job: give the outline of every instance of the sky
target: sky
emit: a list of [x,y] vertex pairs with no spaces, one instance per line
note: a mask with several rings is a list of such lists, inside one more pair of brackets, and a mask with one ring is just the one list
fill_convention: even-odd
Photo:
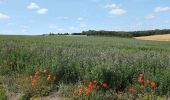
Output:
[[68,32],[70,33],[91,30],[128,31],[146,30],[159,29],[170,29],[170,0],[0,0],[0,34],[23,35],[34,35],[45,34],[50,32],[59,33],[63,33]]

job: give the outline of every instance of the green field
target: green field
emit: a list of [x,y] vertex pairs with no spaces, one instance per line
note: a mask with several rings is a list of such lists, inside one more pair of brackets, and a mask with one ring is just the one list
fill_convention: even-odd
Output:
[[[20,98],[27,98],[35,96],[47,96],[54,92],[58,92],[60,96],[68,98],[83,99],[81,98],[90,99],[111,99],[118,98],[118,94],[119,95],[123,93],[123,96],[128,94],[131,95],[128,90],[131,85],[137,88],[139,85],[136,81],[139,72],[143,72],[145,80],[148,79],[155,82],[157,86],[153,89],[156,94],[151,94],[160,98],[167,97],[170,95],[170,42],[165,42],[147,41],[137,40],[132,38],[128,38],[92,36],[84,36],[80,37],[72,36],[0,36],[0,84],[6,91],[17,92],[21,93]],[[81,95],[73,93],[73,89],[85,84],[87,84],[93,80],[97,80],[97,84],[102,83],[108,83],[108,88],[102,88],[98,91],[94,90],[88,95]],[[30,80],[25,79],[39,70],[48,70],[52,78],[55,72],[57,79],[58,80],[45,82],[46,75],[42,74],[41,76],[42,78],[36,86],[32,86]],[[149,97],[148,91],[153,88],[149,87],[149,89],[141,90],[145,92],[140,92],[136,89],[137,94],[142,94],[142,97]],[[139,98],[139,96],[135,96],[134,98]]]

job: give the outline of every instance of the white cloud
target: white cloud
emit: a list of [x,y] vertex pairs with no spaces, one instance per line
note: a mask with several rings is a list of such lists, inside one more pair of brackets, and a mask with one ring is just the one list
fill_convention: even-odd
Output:
[[105,8],[118,9],[119,7],[119,6],[113,3],[114,4],[109,4],[105,5]]
[[38,10],[37,13],[40,14],[45,14],[49,11],[48,10],[47,8],[42,8]]
[[10,16],[6,15],[7,14],[0,13],[0,19],[10,19]]
[[31,2],[30,5],[27,6],[27,8],[33,10],[38,10],[36,11],[37,13],[38,14],[45,14],[49,11],[48,10],[47,8],[43,8],[38,5],[37,3],[33,2]]
[[118,9],[120,8],[116,9],[112,9],[109,13],[111,15],[115,15],[118,16],[123,15],[127,12],[123,9]]
[[170,7],[163,7],[159,6],[161,7],[156,7],[154,10],[154,12],[158,13],[161,12],[165,12],[170,11]]
[[153,14],[149,14],[145,16],[145,19],[151,19],[155,18],[155,15]]
[[117,5],[113,3],[114,4],[111,4],[105,5],[105,8],[107,8],[111,11],[109,11],[109,15],[114,16],[112,15],[119,16],[124,15],[127,11],[121,8],[119,8],[121,7]]
[[29,9],[39,9],[40,8],[39,5],[33,2],[31,3],[29,3],[31,4],[26,7]]
[[77,29],[73,26],[69,27],[70,30],[74,30]]

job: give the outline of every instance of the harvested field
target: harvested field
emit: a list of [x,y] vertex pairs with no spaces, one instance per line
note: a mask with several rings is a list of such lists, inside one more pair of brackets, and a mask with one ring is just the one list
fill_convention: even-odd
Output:
[[167,35],[157,35],[147,36],[137,37],[134,38],[142,40],[147,40],[160,41],[170,41],[170,34],[165,34]]

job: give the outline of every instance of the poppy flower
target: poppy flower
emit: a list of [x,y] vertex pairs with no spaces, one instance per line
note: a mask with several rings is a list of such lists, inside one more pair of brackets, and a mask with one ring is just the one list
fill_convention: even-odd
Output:
[[37,75],[39,74],[39,71],[38,71],[34,74]]
[[90,84],[87,86],[91,89],[93,89],[93,88],[92,84]]
[[86,87],[85,90],[85,92],[87,96],[90,92],[90,89],[89,91]]
[[48,82],[50,79],[50,77],[48,77],[47,80]]
[[103,87],[107,87],[108,86],[107,83],[102,84]]
[[140,87],[143,89],[146,87],[143,85]]
[[134,92],[134,87],[130,87],[129,90],[130,92]]
[[153,88],[156,86],[155,82],[152,82],[151,85]]
[[93,82],[96,83],[98,81],[94,80]]
[[138,83],[142,83],[144,81],[142,79],[138,79]]
[[146,80],[146,83],[149,84],[150,82],[150,80]]
[[139,77],[143,77],[143,73],[139,73],[138,77],[139,75]]
[[89,84],[91,85],[92,84],[91,80]]
[[38,72],[43,73],[43,71],[41,70]]
[[79,91],[80,94],[82,92],[82,88],[80,88]]
[[48,70],[44,70],[44,73],[49,74],[49,71]]
[[58,79],[56,77],[56,74],[53,78],[53,80],[54,80]]

